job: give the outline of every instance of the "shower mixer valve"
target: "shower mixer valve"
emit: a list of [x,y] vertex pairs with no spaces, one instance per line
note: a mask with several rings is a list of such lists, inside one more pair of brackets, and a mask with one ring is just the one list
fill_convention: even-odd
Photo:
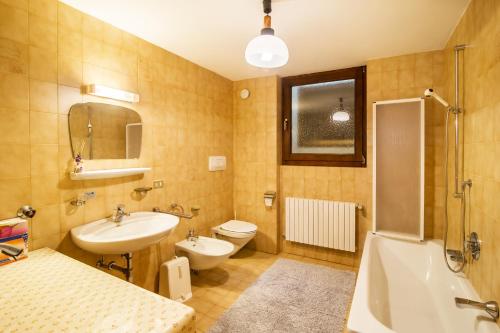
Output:
[[473,260],[479,260],[480,256],[481,246],[481,241],[480,241],[477,233],[476,232],[472,232],[469,237],[469,240],[466,241],[466,248],[470,250]]

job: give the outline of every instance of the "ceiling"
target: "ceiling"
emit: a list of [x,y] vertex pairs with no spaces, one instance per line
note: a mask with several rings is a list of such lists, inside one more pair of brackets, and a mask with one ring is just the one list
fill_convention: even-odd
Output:
[[470,0],[273,0],[272,23],[277,35],[287,43],[290,54],[289,63],[282,68],[271,70],[258,69],[247,64],[244,58],[244,51],[249,40],[258,35],[263,24],[262,0],[60,0],[67,4],[194,62],[232,80],[277,74],[283,76],[302,74],[361,65],[371,59],[439,49],[443,48],[466,8]]

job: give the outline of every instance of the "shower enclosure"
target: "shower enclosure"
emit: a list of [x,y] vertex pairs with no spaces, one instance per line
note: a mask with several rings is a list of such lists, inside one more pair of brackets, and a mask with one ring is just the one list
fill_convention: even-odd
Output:
[[424,234],[424,195],[425,119],[424,100],[420,98],[407,99],[376,102],[373,107],[373,225],[373,232],[380,234],[393,236],[406,239],[423,240]]

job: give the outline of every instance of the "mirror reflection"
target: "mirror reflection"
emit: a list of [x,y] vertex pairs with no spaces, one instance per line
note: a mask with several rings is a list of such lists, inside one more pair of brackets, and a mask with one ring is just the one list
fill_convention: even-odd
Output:
[[100,103],[80,103],[72,106],[69,113],[69,129],[73,158],[79,153],[84,160],[107,159],[132,159],[140,157],[142,137],[142,122],[139,114],[135,111],[122,106]]

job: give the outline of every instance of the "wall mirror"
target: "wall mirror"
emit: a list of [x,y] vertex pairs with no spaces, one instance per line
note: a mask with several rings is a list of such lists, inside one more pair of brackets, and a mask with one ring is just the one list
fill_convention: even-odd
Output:
[[132,159],[140,157],[142,137],[142,123],[140,115],[135,111],[122,106],[100,103],[81,103],[73,105],[70,109],[68,119],[70,136],[73,158],[79,153],[85,160],[106,159]]

